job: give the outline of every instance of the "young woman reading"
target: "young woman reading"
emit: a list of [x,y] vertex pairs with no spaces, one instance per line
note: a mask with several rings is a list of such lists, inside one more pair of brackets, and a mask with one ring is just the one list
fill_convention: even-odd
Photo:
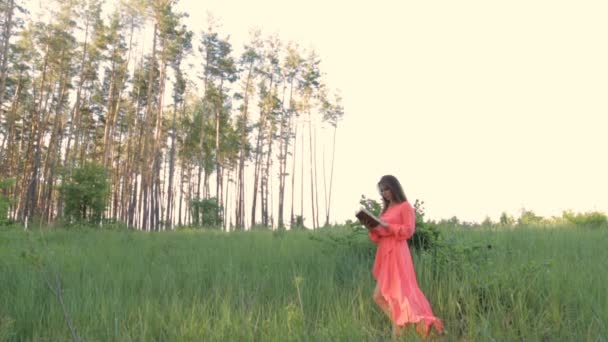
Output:
[[393,324],[393,336],[398,337],[402,332],[404,327],[415,325],[417,332],[425,339],[433,326],[439,334],[443,334],[443,325],[440,319],[434,316],[430,304],[418,286],[410,252],[407,242],[413,235],[415,228],[415,211],[407,199],[398,180],[394,176],[386,175],[379,181],[378,186],[384,205],[380,218],[386,226],[379,225],[375,227],[372,223],[362,222],[368,228],[370,239],[378,245],[372,273],[377,282],[373,297],[376,303],[391,320]]

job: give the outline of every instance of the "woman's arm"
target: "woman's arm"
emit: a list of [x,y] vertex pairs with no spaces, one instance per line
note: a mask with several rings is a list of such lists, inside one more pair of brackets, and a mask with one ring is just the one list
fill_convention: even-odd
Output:
[[365,224],[364,222],[365,227],[368,229],[369,239],[378,244],[382,237],[391,235],[387,232],[386,228],[380,225],[374,227],[374,224],[370,222],[366,222]]
[[385,231],[384,236],[392,235],[399,240],[405,240],[411,238],[414,232],[415,228],[415,214],[414,210],[410,204],[408,202],[401,204],[400,213],[401,222],[397,224],[393,224],[389,223],[388,227],[384,229],[378,228]]
[[378,233],[379,228],[369,229],[368,233],[370,240],[374,242],[375,243],[379,243],[381,239],[382,236]]

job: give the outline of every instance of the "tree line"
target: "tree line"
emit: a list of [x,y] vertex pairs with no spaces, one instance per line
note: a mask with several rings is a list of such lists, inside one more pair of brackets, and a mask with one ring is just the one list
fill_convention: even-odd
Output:
[[[320,58],[315,51],[305,51],[293,42],[285,43],[275,36],[264,37],[259,30],[252,30],[249,41],[237,50],[212,20],[198,35],[185,25],[186,13],[176,11],[176,0],[122,0],[106,14],[103,0],[52,1],[41,17],[34,18],[21,0],[0,0],[0,173],[1,193],[9,202],[6,212],[10,220],[25,221],[34,219],[49,223],[64,216],[66,205],[67,186],[77,182],[83,170],[99,169],[93,173],[108,180],[102,214],[83,211],[80,219],[114,220],[142,230],[163,230],[199,222],[199,208],[213,204],[220,223],[225,229],[243,229],[259,225],[270,227],[304,226],[304,205],[311,213],[309,225],[312,229],[329,224],[333,177],[334,146],[338,123],[344,112],[339,93],[330,91],[320,67]],[[329,164],[325,164],[325,146],[317,146],[322,126],[330,133]]]

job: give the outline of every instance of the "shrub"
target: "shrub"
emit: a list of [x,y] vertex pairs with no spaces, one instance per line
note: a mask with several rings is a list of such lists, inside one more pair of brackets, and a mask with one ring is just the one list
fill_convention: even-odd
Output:
[[[8,217],[8,213],[10,205],[10,201],[8,197],[4,195],[0,192],[0,225],[5,225],[9,223]],[[14,183],[14,179],[7,179],[0,181],[0,191],[9,187]]]
[[5,225],[9,223],[8,218],[9,201],[7,197],[1,194],[0,195],[0,225]]
[[515,223],[515,219],[510,215],[505,212],[502,212],[500,217],[499,220],[500,225],[506,227],[510,227],[514,225]]
[[577,226],[588,227],[596,227],[608,224],[607,216],[604,213],[595,211],[591,212],[581,213],[575,213],[569,210],[563,212],[562,217],[568,222]]
[[60,188],[60,192],[64,203],[64,214],[69,221],[76,222],[99,223],[101,220],[107,203],[108,189],[107,173],[104,167],[93,163],[89,163],[73,170],[72,174]]
[[193,226],[197,227],[218,228],[222,226],[223,220],[223,209],[218,203],[217,199],[214,197],[206,199],[194,199],[190,201],[190,204],[192,212],[193,222]]
[[541,216],[536,215],[533,211],[529,210],[523,209],[520,217],[518,220],[518,225],[527,226],[532,226],[541,225],[543,222],[543,217]]
[[420,201],[417,199],[414,204],[414,207],[416,215],[416,229],[411,239],[408,241],[410,248],[421,250],[428,250],[436,247],[439,245],[441,238],[441,233],[436,224],[430,222],[426,222],[424,218],[425,214],[424,207],[424,201]]
[[300,215],[296,215],[293,222],[291,227],[289,228],[292,229],[296,229],[305,230],[306,228],[304,221],[305,219]]
[[381,212],[382,208],[381,204],[377,201],[372,199],[366,198],[363,194],[360,201],[358,202],[365,208],[374,214],[374,215],[379,216]]

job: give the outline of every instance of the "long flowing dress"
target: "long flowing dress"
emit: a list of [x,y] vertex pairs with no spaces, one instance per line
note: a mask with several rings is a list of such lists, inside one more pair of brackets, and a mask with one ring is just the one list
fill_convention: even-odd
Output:
[[400,326],[410,323],[424,322],[424,334],[427,335],[433,326],[440,334],[444,328],[441,320],[434,316],[430,304],[418,285],[410,252],[407,241],[413,235],[415,228],[415,211],[409,202],[405,201],[391,206],[379,217],[388,224],[387,228],[379,226],[369,231],[369,238],[378,245],[376,256],[372,272],[378,284],[380,292],[389,305],[392,315],[391,319],[396,324]]

